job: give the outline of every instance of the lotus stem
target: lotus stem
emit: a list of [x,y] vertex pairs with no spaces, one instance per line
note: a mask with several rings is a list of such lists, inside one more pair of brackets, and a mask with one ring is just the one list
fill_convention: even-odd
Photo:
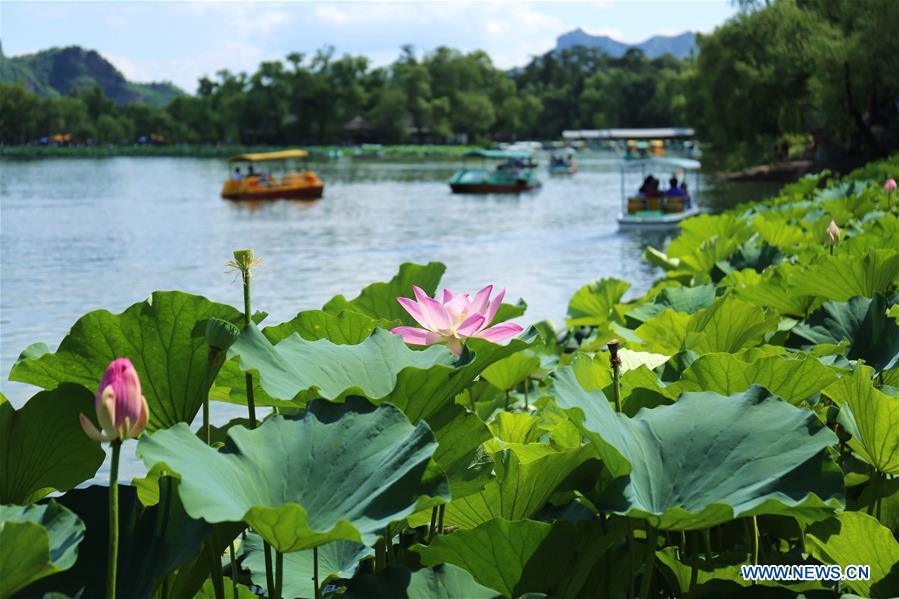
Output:
[[626,517],[627,527],[627,531],[626,536],[628,545],[629,567],[629,583],[628,598],[635,598],[635,592],[636,562],[634,537],[633,533],[631,520]]
[[505,401],[504,410],[507,411],[509,410],[510,400],[510,390],[506,388],[505,393]]
[[204,398],[202,415],[203,421],[203,427],[206,445],[211,445],[210,413],[209,406],[209,400],[208,393],[206,398]]
[[444,520],[446,504],[442,504],[439,506],[438,517],[438,534],[444,534]]
[[711,563],[712,559],[712,553],[710,537],[710,529],[707,528],[703,530],[703,538],[705,551],[706,553],[707,563]]
[[266,572],[267,595],[271,598],[273,597],[276,590],[273,571],[273,567],[271,551],[271,546],[265,541],[263,541],[265,566]]
[[691,540],[688,546],[687,537],[684,531],[681,531],[684,545],[684,550],[681,561],[688,561],[690,568],[690,579],[688,587],[688,596],[692,596],[693,591],[697,583],[699,570],[698,563],[699,544],[698,537],[690,536]]
[[313,573],[314,591],[314,595],[315,599],[321,599],[321,592],[319,578],[319,567],[317,546],[313,548]]
[[239,593],[237,579],[238,572],[236,562],[234,542],[232,540],[229,545],[229,558],[230,560],[232,589],[233,599],[239,599]]
[[656,555],[657,536],[658,532],[647,520],[646,525],[646,533],[649,553],[646,560],[640,593],[640,599],[648,599],[650,591]]
[[529,409],[529,401],[528,397],[529,387],[529,377],[526,377],[524,381],[524,405],[526,413]]
[[752,536],[751,540],[752,550],[753,564],[758,566],[759,544],[759,532],[757,519],[756,515],[751,517],[752,523]]
[[431,519],[429,526],[427,539],[430,544],[435,534],[437,518],[439,507],[435,505],[432,509]]
[[224,584],[221,563],[221,555],[217,553],[211,543],[207,544],[210,568],[210,575],[213,585],[214,594],[216,599],[225,599]]
[[608,347],[610,354],[610,362],[612,367],[613,381],[613,396],[616,412],[621,412],[621,403],[620,372],[621,361],[618,355],[618,351],[620,344],[618,340],[612,340],[608,342]]
[[283,581],[283,552],[279,551],[276,551],[275,578],[275,592],[274,599],[281,599],[282,595]]
[[115,599],[116,591],[118,545],[118,528],[119,524],[118,515],[118,475],[120,451],[122,442],[119,438],[110,443],[112,449],[109,492],[109,522],[108,545],[107,586],[107,599]]

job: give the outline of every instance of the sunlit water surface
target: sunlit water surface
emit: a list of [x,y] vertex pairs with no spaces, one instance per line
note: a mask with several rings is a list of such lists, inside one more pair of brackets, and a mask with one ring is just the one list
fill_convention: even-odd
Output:
[[[645,245],[664,246],[668,235],[618,231],[616,219],[620,204],[621,179],[615,161],[600,157],[580,157],[580,172],[572,176],[550,177],[543,167],[541,189],[521,195],[464,196],[451,194],[446,182],[458,164],[452,161],[433,162],[342,159],[313,165],[326,183],[324,199],[314,202],[279,201],[257,205],[224,201],[217,196],[227,169],[221,160],[170,158],[55,159],[26,161],[0,160],[0,185],[2,236],[0,267],[0,389],[18,407],[37,390],[6,379],[21,349],[39,340],[55,349],[78,316],[102,307],[117,313],[156,290],[180,289],[239,307],[242,301],[240,282],[225,266],[235,248],[252,248],[263,261],[254,278],[253,307],[270,313],[266,323],[283,322],[301,310],[318,308],[337,293],[352,297],[368,283],[390,279],[401,262],[440,261],[448,265],[443,284],[455,290],[473,292],[489,282],[507,289],[507,301],[524,298],[529,305],[521,324],[550,319],[562,325],[569,297],[584,283],[600,277],[618,277],[633,283],[628,296],[644,292],[661,273],[640,258]],[[770,187],[730,185],[727,189],[702,180],[703,199],[715,209],[770,192]],[[238,406],[213,404],[213,423],[222,423],[245,412]],[[145,469],[135,458],[123,459],[123,477],[141,475]],[[106,465],[97,477],[106,480]]]

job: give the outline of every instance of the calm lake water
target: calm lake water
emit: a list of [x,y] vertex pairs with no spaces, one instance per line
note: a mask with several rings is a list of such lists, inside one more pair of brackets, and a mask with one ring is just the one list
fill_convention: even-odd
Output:
[[[337,293],[352,297],[367,283],[389,279],[402,262],[442,261],[448,266],[443,284],[457,291],[475,291],[489,282],[507,288],[507,300],[526,299],[529,307],[522,324],[549,318],[562,325],[569,297],[584,283],[600,277],[615,276],[632,282],[631,295],[644,292],[661,273],[639,258],[645,245],[664,246],[668,236],[617,231],[621,184],[616,162],[605,157],[579,157],[580,172],[572,176],[550,177],[542,166],[540,190],[516,196],[464,196],[451,194],[446,182],[458,164],[452,161],[336,160],[312,165],[326,182],[324,199],[314,202],[278,201],[257,206],[220,200],[219,191],[227,172],[222,160],[174,158],[0,160],[0,389],[18,407],[36,390],[6,379],[17,356],[28,344],[42,340],[54,350],[79,315],[102,307],[117,313],[159,289],[180,289],[239,307],[242,301],[240,282],[225,266],[236,248],[253,248],[262,260],[254,281],[254,309],[268,311],[267,325],[285,321],[301,310],[318,308]],[[762,196],[777,187],[730,184],[727,188],[702,180],[703,200],[715,208]],[[244,412],[233,406],[213,405],[213,421],[219,423]],[[130,458],[123,466],[125,477],[143,473],[143,466]]]

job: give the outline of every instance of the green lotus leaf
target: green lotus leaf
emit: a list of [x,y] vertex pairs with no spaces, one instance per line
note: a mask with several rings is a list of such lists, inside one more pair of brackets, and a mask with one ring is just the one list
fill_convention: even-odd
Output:
[[[273,347],[254,326],[246,327],[230,351],[239,354],[241,367],[258,372],[257,380],[268,395],[281,400],[321,397],[338,401],[350,395],[364,396],[373,401],[390,402],[402,410],[413,423],[427,421],[441,445],[434,457],[451,479],[454,498],[476,491],[484,485],[486,473],[483,467],[472,468],[472,463],[488,466],[476,456],[478,445],[491,437],[485,425],[474,416],[466,417],[463,410],[455,406],[454,398],[473,383],[485,368],[500,360],[530,347],[535,343],[535,334],[500,346],[481,339],[470,339],[458,360],[447,348],[434,346],[422,351],[410,350],[400,337],[378,329],[360,345],[338,345],[327,340],[307,341],[294,334]],[[242,381],[238,378],[229,384],[241,385]]]
[[686,349],[702,353],[713,352],[736,352],[742,349],[755,346],[761,343],[766,333],[773,331],[777,326],[779,318],[774,314],[766,316],[763,309],[733,297],[728,296],[718,299],[709,307],[692,315],[687,325],[684,345]]
[[713,215],[703,214],[696,217],[680,222],[680,234],[669,245],[667,249],[668,256],[681,257],[693,253],[696,248],[704,242],[717,237],[732,240],[738,243],[747,238],[751,232],[748,222],[734,214],[725,214]]
[[[318,572],[320,584],[323,588],[332,578],[348,579],[354,576],[361,560],[374,554],[374,549],[352,541],[337,541],[318,546]],[[282,598],[287,599],[314,597],[315,593],[313,578],[314,570],[314,557],[312,549],[284,554],[283,559],[283,577]],[[266,576],[264,552],[262,538],[250,532],[241,544],[242,566],[250,571],[253,583],[261,588],[266,588]]]
[[758,215],[753,221],[753,227],[765,241],[772,246],[786,248],[807,241],[807,235],[802,229],[794,225],[789,224],[783,220],[769,219]]
[[613,278],[605,278],[594,281],[583,286],[574,294],[569,303],[568,308],[569,319],[567,321],[568,327],[583,326],[601,326],[611,321],[621,321],[615,309],[622,297],[630,287],[629,283]]
[[760,306],[772,308],[784,314],[799,317],[805,317],[816,302],[818,296],[812,295],[803,295],[795,292],[790,285],[791,272],[795,272],[798,267],[790,263],[782,263],[775,268],[769,269],[765,272],[765,279],[760,282],[744,286],[739,286],[734,290],[737,297]]
[[438,443],[433,458],[445,473],[450,484],[451,497],[458,498],[480,491],[486,482],[490,479],[493,463],[489,456],[482,450],[482,444],[490,439],[491,435],[485,423],[475,414],[456,404],[447,403],[438,411],[429,415],[426,421],[431,428]]
[[[213,582],[211,578],[207,578],[197,594],[193,596],[193,599],[218,599]],[[237,588],[237,595],[235,599],[258,599],[258,596],[252,590],[238,583]],[[223,587],[228,594],[228,598],[231,599],[233,596],[232,592],[233,584],[231,579],[227,577],[223,577]]]
[[887,306],[899,303],[899,294],[894,293],[887,297],[876,293],[873,298],[855,297],[846,302],[826,302],[806,320],[791,329],[792,345],[800,345],[806,342],[814,344],[838,344],[844,341],[850,342],[847,358],[851,360],[862,359],[879,371],[895,364],[899,351],[899,326],[886,315]]
[[447,535],[438,535],[430,546],[417,546],[413,550],[419,552],[423,565],[433,565],[445,562],[456,565],[470,572],[477,582],[502,593],[505,597],[515,597],[528,592],[542,592],[559,599],[573,598],[593,595],[596,589],[589,577],[610,550],[620,543],[623,537],[623,530],[614,530],[604,534],[598,520],[574,524],[559,521],[553,524],[528,520],[509,521],[497,518],[486,522],[473,529],[462,529]]
[[627,312],[626,316],[642,323],[669,308],[677,312],[684,312],[691,314],[711,305],[715,298],[715,287],[711,285],[700,285],[693,287],[664,287],[651,302],[640,305]]
[[11,369],[10,380],[34,384],[45,389],[53,389],[63,382],[77,383],[94,393],[110,361],[120,357],[129,357],[139,374],[150,413],[148,431],[170,427],[179,422],[191,422],[201,407],[224,355],[212,359],[205,338],[206,320],[215,318],[241,324],[243,315],[232,307],[212,302],[203,297],[176,291],[156,291],[147,300],[133,305],[120,314],[113,314],[105,310],[90,312],[76,322],[55,353],[48,353],[46,346],[28,348]]
[[844,568],[849,565],[869,565],[871,570],[869,580],[845,580],[844,584],[862,596],[874,598],[894,598],[899,587],[899,545],[888,528],[883,526],[874,518],[863,513],[846,511],[836,514],[833,518],[812,524],[805,530],[807,550],[822,563],[839,565]]
[[400,336],[378,329],[360,344],[352,345],[337,344],[325,339],[309,341],[294,334],[273,346],[253,323],[245,328],[229,350],[229,356],[239,355],[241,369],[256,371],[262,388],[273,398],[288,401],[298,397],[305,399],[316,397],[338,400],[351,394],[364,396],[375,400],[387,397],[396,385],[398,372],[411,366],[423,370],[438,364],[450,365],[454,360],[453,354],[446,347],[432,346],[422,351],[409,349]]
[[763,357],[751,362],[746,362],[731,354],[713,353],[701,356],[689,366],[682,376],[682,380],[670,386],[677,391],[712,391],[726,396],[744,391],[754,384],[762,386],[774,394],[795,405],[812,397],[837,379],[834,370],[823,364],[817,359],[807,354],[790,358],[778,356]]
[[535,354],[519,352],[497,361],[485,369],[480,376],[504,392],[513,389],[541,368],[540,358]]
[[363,313],[352,310],[346,310],[337,314],[318,310],[300,311],[293,319],[278,325],[265,327],[262,331],[265,336],[273,345],[296,333],[304,339],[312,341],[321,339],[325,339],[337,344],[348,344],[352,345],[361,343],[372,334],[375,328],[392,328],[394,322],[389,320],[372,318]]
[[17,591],[40,579],[71,568],[77,558],[79,546],[84,537],[85,525],[76,515],[64,507],[51,500],[48,504],[27,506],[13,505],[0,505],[0,593],[0,597],[5,599]]
[[326,303],[322,310],[334,314],[339,314],[347,310],[359,312],[372,318],[399,321],[406,325],[415,325],[414,320],[395,299],[400,296],[412,297],[412,286],[417,285],[432,297],[447,267],[441,263],[431,262],[426,265],[407,263],[401,265],[398,272],[390,281],[374,283],[364,288],[356,298],[348,300],[340,294]]
[[[240,532],[242,525],[229,524],[212,526],[205,522],[190,518],[185,512],[177,493],[178,480],[162,476],[158,481],[159,495],[158,505],[146,507],[139,501],[135,487],[119,485],[119,545],[117,595],[131,599],[150,599],[164,576],[171,576],[177,570],[176,578],[187,575],[201,548],[212,539],[218,539],[218,553]],[[79,550],[78,560],[69,570],[35,585],[35,592],[60,591],[75,596],[83,589],[83,597],[101,597],[105,594],[108,533],[108,487],[97,485],[69,491],[58,501],[79,517],[88,529]],[[207,560],[191,585],[186,586],[171,580],[172,596],[193,596],[209,573],[209,565]]]
[[65,491],[92,477],[103,462],[105,454],[100,445],[87,437],[80,424],[79,413],[94,414],[94,395],[79,385],[64,384],[54,390],[39,392],[17,411],[0,395],[0,464],[0,503],[29,504],[54,491]]
[[779,317],[775,314],[766,315],[763,309],[732,296],[717,298],[710,306],[691,315],[667,309],[640,325],[635,332],[648,351],[669,355],[675,354],[685,349],[703,353],[714,352],[734,352],[761,344],[766,334],[777,329]]
[[499,412],[489,427],[495,438],[505,443],[525,444],[537,441],[544,431],[540,428],[541,420],[524,413],[505,412]]
[[794,274],[791,279],[794,292],[800,295],[814,295],[840,302],[847,301],[855,296],[872,297],[878,293],[886,293],[894,287],[899,279],[899,251],[891,250],[875,250],[861,257],[851,256],[824,256],[812,265]]
[[676,271],[680,266],[680,262],[678,258],[674,257],[670,257],[663,252],[656,249],[651,246],[647,246],[642,254],[642,258],[648,262],[666,271]]
[[851,434],[850,446],[864,459],[880,472],[899,475],[899,397],[892,396],[874,387],[871,378],[873,370],[866,366],[858,366],[852,374],[844,376],[826,388],[823,392],[840,405],[841,419]]
[[488,483],[483,491],[460,499],[454,499],[445,510],[445,522],[465,528],[472,528],[494,518],[502,518],[506,520],[521,520],[535,515],[556,491],[572,490],[580,486],[591,486],[599,474],[600,466],[591,447],[585,446],[570,450],[556,451],[544,444],[513,445],[494,456],[496,477]]
[[[621,361],[621,395],[623,399],[623,410],[629,414],[638,412],[639,408],[634,409],[634,404],[638,404],[645,392],[657,395],[661,398],[661,403],[668,403],[679,395],[674,386],[666,386],[650,368],[659,366],[668,362],[669,357],[645,352],[634,352],[622,349],[618,351]],[[571,365],[580,384],[586,390],[600,389],[608,397],[612,397],[612,371],[609,352],[602,352],[595,355],[592,359],[586,354],[577,353]]]
[[725,274],[746,269],[751,269],[759,273],[783,261],[783,253],[776,247],[763,242],[756,237],[752,237],[738,246],[726,259],[716,262],[715,268]]
[[376,597],[386,597],[412,599],[496,599],[501,597],[493,590],[478,584],[468,572],[451,564],[441,564],[413,572],[401,566],[391,566],[374,575],[366,574],[358,576],[349,582],[346,592],[340,596],[347,599],[370,599]]
[[672,309],[667,308],[638,327],[635,331],[636,336],[640,338],[648,351],[668,355],[676,354],[684,348],[684,341],[691,315],[683,312],[677,312]]
[[[709,596],[722,597],[740,596],[739,591],[741,587],[767,587],[766,593],[773,593],[775,588],[784,588],[795,594],[815,590],[822,590],[826,588],[822,582],[808,582],[788,583],[776,581],[756,580],[745,580],[742,575],[740,566],[745,563],[746,554],[742,552],[731,554],[717,554],[712,564],[697,560],[695,564],[685,563],[677,559],[677,550],[672,546],[656,552],[657,558],[663,567],[661,571],[676,590],[679,596],[692,592],[696,596]],[[696,580],[691,584],[694,568],[696,572]],[[796,597],[791,593],[789,597]]]
[[585,391],[578,382],[572,368],[560,369],[551,389],[560,407],[570,410],[615,480],[603,493],[604,509],[649,520],[654,527],[669,530],[701,529],[747,515],[808,513],[809,517],[822,517],[842,504],[843,489],[842,476],[825,449],[836,444],[836,436],[808,410],[798,409],[755,386],[743,393],[726,397],[713,393],[684,393],[675,404],[639,412],[633,419],[616,413],[601,391]]
[[534,330],[530,329],[517,338],[513,339],[504,345],[498,345],[482,339],[475,338],[467,340],[461,355],[456,363],[450,366],[440,361],[425,371],[415,368],[408,368],[399,373],[395,387],[386,400],[401,408],[414,423],[423,418],[430,422],[431,415],[442,409],[446,404],[453,402],[456,396],[471,386],[486,369],[493,364],[516,353],[532,348],[537,341],[537,336]]
[[734,238],[714,236],[701,242],[689,253],[680,256],[680,264],[687,272],[693,274],[693,280],[697,282],[708,281],[710,273],[719,265],[723,263],[740,248],[739,242]]
[[301,420],[274,416],[252,431],[241,427],[230,428],[224,449],[216,450],[205,445],[183,424],[141,439],[137,452],[149,468],[160,462],[181,476],[179,494],[188,514],[212,523],[245,521],[278,551],[288,552],[311,548],[331,541],[350,540],[371,545],[390,523],[412,514],[422,496],[449,499],[446,476],[431,467],[431,458],[438,445],[425,422],[413,427],[399,410],[388,403],[375,407],[360,398],[350,398],[343,405],[320,401],[311,402]]

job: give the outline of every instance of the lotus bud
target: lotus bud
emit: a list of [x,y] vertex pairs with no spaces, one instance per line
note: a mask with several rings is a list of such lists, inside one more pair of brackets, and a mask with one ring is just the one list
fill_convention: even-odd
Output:
[[100,427],[99,431],[92,421],[83,414],[80,415],[81,425],[87,435],[92,439],[99,442],[122,440],[138,437],[146,427],[149,415],[147,402],[141,393],[139,377],[131,362],[126,358],[118,358],[109,365],[100,383],[96,396],[95,408]]
[[826,230],[827,239],[826,240],[826,244],[832,246],[838,244],[840,240],[840,230],[835,221],[832,219],[829,225]]
[[897,188],[897,184],[894,178],[889,178],[885,183],[883,189],[888,192],[894,192]]

